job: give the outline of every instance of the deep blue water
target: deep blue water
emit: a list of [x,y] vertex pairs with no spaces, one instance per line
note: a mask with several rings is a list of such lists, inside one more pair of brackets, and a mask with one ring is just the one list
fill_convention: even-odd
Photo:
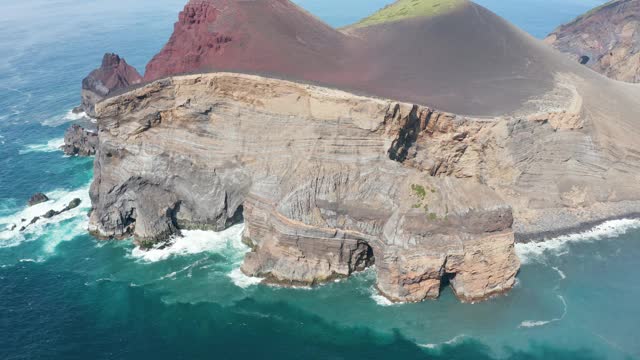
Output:
[[[590,233],[553,240],[537,246],[519,246],[518,251],[525,262],[516,289],[506,296],[476,305],[460,304],[448,291],[436,302],[389,306],[375,294],[372,270],[348,280],[309,290],[266,287],[238,275],[237,268],[246,250],[239,240],[240,226],[219,234],[192,232],[170,249],[142,254],[129,242],[99,242],[86,235],[87,190],[92,176],[92,159],[64,157],[56,148],[66,128],[75,119],[67,113],[78,101],[80,79],[98,64],[104,51],[116,51],[140,69],[165,42],[184,0],[82,0],[34,0],[10,3],[6,0],[0,2],[0,229],[65,204],[77,196],[83,200],[82,207],[50,222],[41,223],[25,233],[0,231],[0,359],[197,359],[201,358],[420,359],[640,359],[638,332],[640,286],[637,262],[640,257],[640,222],[632,221],[613,222]],[[600,2],[571,0],[482,0],[482,4],[504,16],[539,38],[559,25]],[[303,6],[335,26],[345,25],[386,4],[384,0],[299,0]],[[27,210],[26,199],[36,191],[46,192],[53,201]]]

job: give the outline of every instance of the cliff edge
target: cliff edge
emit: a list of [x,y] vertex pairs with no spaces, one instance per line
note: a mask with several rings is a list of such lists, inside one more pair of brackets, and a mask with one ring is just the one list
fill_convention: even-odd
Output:
[[[480,6],[465,1],[451,0],[443,11],[421,6],[439,4],[446,0],[399,1],[373,20],[339,30],[331,29],[286,0],[229,1],[225,0],[192,0],[183,11],[171,41],[147,67],[150,83],[96,104],[99,132],[91,199],[90,231],[100,238],[134,238],[144,249],[177,236],[185,229],[221,230],[244,219],[244,242],[251,247],[241,271],[281,285],[310,285],[349,275],[376,264],[378,290],[392,301],[417,301],[437,297],[443,284],[449,283],[462,301],[478,301],[511,289],[520,266],[514,250],[514,240],[528,241],[603,220],[640,212],[640,154],[637,149],[640,88],[606,79],[546,46]],[[400,16],[407,5],[422,9],[417,16]],[[182,70],[207,73],[174,75]],[[211,47],[196,45],[212,40]]]
[[614,0],[594,9],[571,22],[561,26],[548,36],[545,41],[552,46],[562,52],[566,53],[574,60],[610,78],[622,81],[636,83],[640,81],[640,0]]

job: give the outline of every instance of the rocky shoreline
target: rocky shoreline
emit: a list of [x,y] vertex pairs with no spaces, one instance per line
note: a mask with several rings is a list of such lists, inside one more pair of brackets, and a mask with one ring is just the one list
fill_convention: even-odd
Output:
[[[472,78],[484,84],[509,80],[514,73],[537,79],[510,86],[511,91],[464,88],[467,93],[446,96],[459,87],[450,81],[414,82],[409,87],[395,78],[385,79],[383,87],[366,87],[358,77],[334,79],[333,67],[324,62],[313,68],[282,69],[283,63],[265,64],[264,72],[276,71],[274,76],[250,75],[256,64],[243,62],[244,72],[207,72],[203,64],[250,58],[252,54],[232,55],[239,44],[247,44],[272,30],[270,22],[244,29],[241,34],[210,34],[211,24],[225,23],[218,9],[236,9],[235,16],[251,14],[258,9],[270,11],[273,0],[259,0],[254,7],[225,0],[204,0],[187,4],[170,41],[148,67],[144,78],[165,77],[145,84],[138,80],[111,90],[94,104],[98,136],[75,126],[65,138],[69,153],[95,156],[89,231],[102,240],[133,237],[140,248],[151,248],[191,228],[218,231],[244,220],[243,242],[251,248],[240,270],[246,275],[264,278],[266,283],[290,286],[309,286],[345,277],[375,265],[379,292],[393,302],[415,302],[438,297],[443,284],[450,284],[459,300],[474,303],[511,290],[520,267],[514,245],[581,229],[602,221],[640,212],[640,189],[633,185],[640,175],[640,153],[635,148],[639,90],[608,81],[529,38],[484,9],[466,2],[442,15],[450,23],[492,27],[501,36],[484,36],[473,41],[482,49],[502,48],[504,35],[517,45],[520,56],[505,56],[497,67],[483,61],[458,80],[467,85]],[[420,32],[432,20],[428,17],[344,29],[340,32],[314,21],[313,27],[328,38],[352,45],[348,51],[329,40],[327,51],[339,51],[347,63],[365,54],[380,53],[378,66],[392,70],[412,59],[396,59],[389,65],[381,54],[402,48],[405,34],[419,35],[428,45],[435,40]],[[480,49],[452,46],[423,58],[441,65],[439,58],[480,57]],[[284,0],[285,21],[294,28],[309,15]],[[421,105],[406,93],[436,94],[427,98],[467,116]],[[197,48],[201,56],[173,64],[173,57],[193,50],[180,39],[214,46]],[[456,70],[442,68],[420,74],[437,80],[442,71],[462,75]],[[286,35],[272,39],[274,48],[291,46]],[[127,68],[102,65],[98,73]],[[290,70],[293,81],[277,74]],[[477,36],[474,26],[460,30]],[[366,47],[360,42],[363,37],[372,40]],[[411,49],[419,52],[420,44],[411,43]],[[359,91],[384,97],[357,95]],[[176,76],[175,71],[196,73]],[[470,41],[466,35],[455,41]],[[321,79],[324,85],[310,84]]]
[[586,218],[577,223],[574,219],[567,221],[560,220],[562,211],[555,212],[546,219],[553,219],[554,224],[537,224],[537,229],[527,232],[518,232],[516,227],[515,238],[516,243],[528,243],[543,242],[558,237],[585,232],[607,222],[611,221],[627,219],[640,219],[640,202],[627,202],[621,205],[613,204],[611,207],[615,209],[606,215],[600,215],[590,218]]

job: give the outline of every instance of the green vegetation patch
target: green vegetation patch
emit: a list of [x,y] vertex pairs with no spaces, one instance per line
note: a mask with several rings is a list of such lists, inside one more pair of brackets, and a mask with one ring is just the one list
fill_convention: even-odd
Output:
[[424,200],[427,194],[425,189],[423,186],[415,184],[411,185],[411,188],[414,193],[420,200]]
[[418,17],[432,17],[448,13],[464,5],[468,1],[464,0],[399,0],[394,3],[389,5],[370,16],[353,25],[356,27],[361,27],[397,21],[404,19]]

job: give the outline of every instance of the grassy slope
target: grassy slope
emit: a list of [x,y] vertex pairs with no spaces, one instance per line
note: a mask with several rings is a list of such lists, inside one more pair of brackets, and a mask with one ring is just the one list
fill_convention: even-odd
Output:
[[466,3],[466,0],[399,0],[394,3],[389,5],[370,16],[353,25],[355,27],[361,27],[396,21],[408,18],[417,17],[430,17],[435,16],[449,12]]

